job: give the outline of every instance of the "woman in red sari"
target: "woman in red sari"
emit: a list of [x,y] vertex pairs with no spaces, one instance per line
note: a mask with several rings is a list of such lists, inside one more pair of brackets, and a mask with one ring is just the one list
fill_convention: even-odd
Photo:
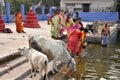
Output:
[[81,53],[82,49],[86,47],[86,45],[84,43],[86,42],[85,38],[86,40],[86,35],[88,31],[85,27],[85,30],[82,26],[80,29],[78,28],[73,29],[68,36],[68,40],[67,47],[70,52],[72,56],[72,57],[77,56],[81,56]]
[[68,40],[67,47],[73,57],[76,55],[77,56],[79,56],[81,54],[82,46],[81,48],[82,40],[82,31],[81,33],[80,29],[76,28],[74,29],[70,32],[70,33],[68,37]]
[[71,32],[70,30],[70,34],[68,36],[68,40],[67,47],[70,52],[74,58],[75,54],[77,56],[81,55],[82,47],[83,39],[84,33],[83,32],[84,28],[80,26],[83,26],[80,24],[80,20],[82,19],[78,18],[75,23],[74,26],[74,28]]

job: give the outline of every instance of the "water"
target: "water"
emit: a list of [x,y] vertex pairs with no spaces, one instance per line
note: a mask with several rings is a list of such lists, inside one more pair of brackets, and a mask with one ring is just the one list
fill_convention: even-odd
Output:
[[120,80],[120,53],[115,51],[118,49],[120,49],[120,30],[118,31],[113,36],[113,38],[112,36],[109,44],[107,48],[103,47],[98,44],[89,44],[86,49],[84,53],[83,52],[84,56],[85,57],[79,58],[77,60],[77,71],[75,72],[70,71],[68,74],[69,69],[68,71],[65,70],[61,71],[54,76],[52,80],[56,80],[54,79],[56,75],[58,75],[60,76],[57,76],[57,80]]

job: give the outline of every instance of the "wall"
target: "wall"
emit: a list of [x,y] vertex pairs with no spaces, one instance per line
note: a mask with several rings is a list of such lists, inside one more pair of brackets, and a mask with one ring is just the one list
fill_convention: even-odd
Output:
[[[94,12],[98,11],[96,12],[107,11],[108,11],[112,10],[114,5],[114,0],[61,0],[60,4],[61,6],[60,7],[65,10],[66,10],[68,4],[74,4],[72,5],[78,4],[82,4],[80,5],[85,4],[90,4],[90,11]],[[109,10],[109,7],[111,7],[111,9]],[[75,6],[72,7],[75,8]]]
[[[91,0],[90,11],[98,11],[96,12],[108,11],[112,10],[114,5],[114,0]],[[111,8],[111,9],[108,8],[112,7]]]
[[[98,20],[99,20],[114,21],[115,23],[118,19],[118,13],[116,12],[79,12],[79,17],[81,17],[83,21],[87,21],[92,22]],[[6,11],[7,9],[6,13],[7,11],[6,15],[2,15],[2,17],[5,23],[10,23],[10,18],[13,16],[10,14],[10,10],[9,6],[10,8],[9,2],[6,7],[7,8]],[[48,16],[49,15],[45,15],[45,7],[42,7],[42,14],[40,15],[36,15],[38,20],[40,21],[41,20],[47,20]],[[24,6],[22,3],[21,6],[20,6],[23,17],[23,22],[24,20],[26,15],[24,15]],[[49,8],[49,14],[52,14],[52,8]],[[36,9],[34,5],[32,8],[34,12],[35,14],[36,12],[35,11]]]
[[110,21],[117,22],[118,20],[118,12],[79,12],[79,17],[81,17],[83,21],[92,22],[93,22],[97,20],[104,21]]

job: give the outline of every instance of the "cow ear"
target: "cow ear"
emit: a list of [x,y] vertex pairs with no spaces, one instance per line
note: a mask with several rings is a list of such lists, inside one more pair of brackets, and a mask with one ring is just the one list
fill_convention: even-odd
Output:
[[17,49],[20,51],[23,49],[19,48]]
[[33,37],[30,35],[29,34],[28,39],[31,39]]

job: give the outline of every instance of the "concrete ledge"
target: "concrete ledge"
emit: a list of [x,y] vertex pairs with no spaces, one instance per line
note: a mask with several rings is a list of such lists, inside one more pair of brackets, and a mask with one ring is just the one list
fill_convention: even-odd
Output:
[[[101,44],[101,35],[91,35],[87,36],[86,40],[87,40],[88,43],[96,43]],[[118,24],[115,24],[110,30],[110,35],[111,37],[118,28]]]
[[101,42],[101,36],[87,36],[86,39],[87,42],[90,43],[96,43],[100,44]]

